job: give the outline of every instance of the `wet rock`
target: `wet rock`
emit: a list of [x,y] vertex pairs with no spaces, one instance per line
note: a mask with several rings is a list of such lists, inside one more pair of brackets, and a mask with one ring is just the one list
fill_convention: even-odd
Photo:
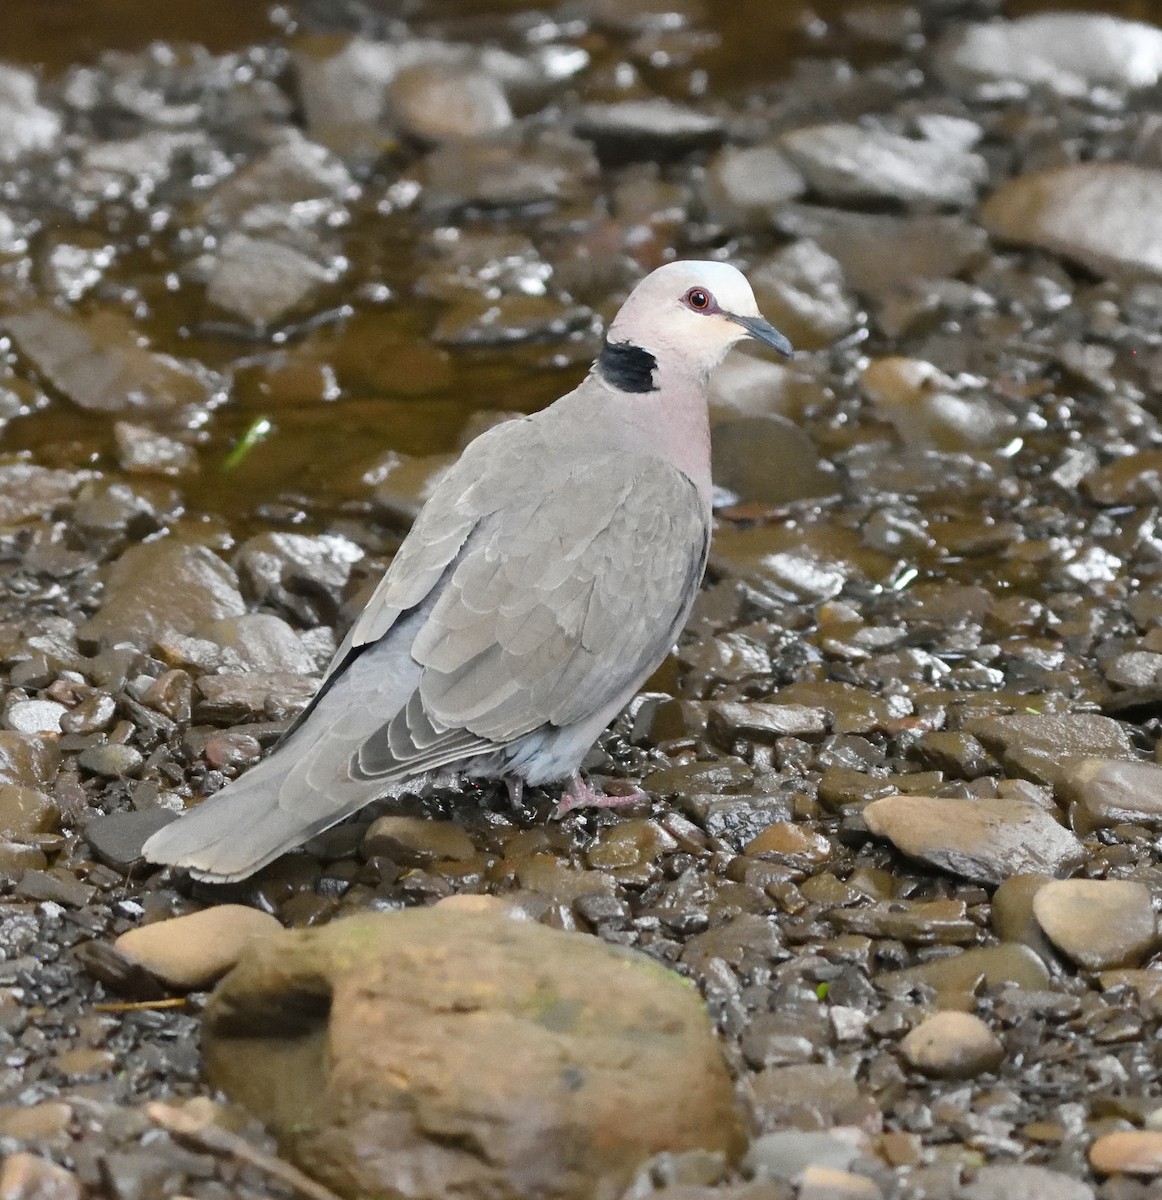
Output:
[[1042,872],[1056,874],[1070,871],[1083,860],[1083,848],[1074,835],[1057,823],[1043,807],[1024,801],[1000,799],[962,799],[898,795],[874,800],[863,809],[863,818],[871,832],[888,838],[902,853],[975,881],[998,883],[1014,874]]
[[211,303],[257,327],[264,327],[299,309],[320,286],[333,278],[332,273],[324,266],[299,250],[271,239],[257,238],[241,233],[232,233],[224,239],[211,267],[206,294]]
[[776,145],[767,144],[750,147],[726,147],[717,154],[706,167],[705,200],[710,218],[731,227],[742,224],[766,227],[773,214],[781,205],[802,195],[806,188],[806,180]]
[[166,808],[154,808],[137,811],[115,812],[94,817],[84,825],[83,836],[96,858],[116,871],[126,873],[142,860],[142,847],[153,833],[176,819],[177,814]]
[[196,717],[202,721],[225,724],[267,719],[278,720],[295,715],[307,706],[318,686],[317,678],[284,671],[250,671],[242,675],[205,675],[197,681],[196,690],[200,697],[196,707]]
[[122,468],[131,473],[170,476],[188,474],[197,470],[198,460],[193,448],[175,439],[166,436],[147,426],[121,421],[114,423],[114,434],[117,445],[119,462]]
[[875,407],[877,415],[891,424],[904,444],[911,447],[953,451],[969,450],[978,446],[998,445],[1010,437],[1017,419],[1003,406],[986,395],[969,391],[929,362],[893,356],[871,360],[862,370],[860,380],[862,390]]
[[200,635],[225,650],[233,652],[242,666],[251,671],[313,674],[315,666],[313,657],[308,653],[296,632],[283,619],[268,613],[252,613],[211,622],[199,630]]
[[426,820],[421,818],[389,815],[376,819],[368,829],[361,843],[361,852],[366,858],[386,856],[403,865],[424,865],[437,860],[465,861],[474,857],[477,849],[466,831],[451,822]]
[[574,121],[574,132],[593,143],[603,161],[667,161],[681,158],[699,150],[718,145],[724,138],[723,124],[715,117],[661,98],[645,100],[628,100],[605,104],[591,104],[584,107]]
[[47,1159],[34,1154],[21,1152],[7,1156],[0,1171],[0,1200],[81,1200],[83,1193],[82,1185],[75,1174]]
[[998,1068],[1004,1057],[1004,1049],[1000,1041],[980,1018],[964,1012],[946,1011],[929,1017],[905,1036],[900,1047],[902,1055],[908,1063],[923,1074],[940,1078],[969,1079]]
[[[661,1149],[739,1152],[741,1128],[720,1054],[701,1004],[690,987],[641,956],[593,940],[507,919],[494,912],[434,909],[361,917],[272,940],[252,950],[212,996],[205,1018],[205,1062],[212,1082],[251,1109],[277,1134],[284,1152],[309,1166],[315,1178],[344,1193],[386,1197],[404,1187],[417,1197],[436,1197],[451,1188],[519,1195],[547,1190],[560,1197],[587,1196],[597,1187],[624,1188],[642,1158]],[[468,1156],[446,1137],[451,1128],[480,1148]],[[626,1104],[639,1116],[625,1122]]]
[[162,633],[192,634],[203,624],[222,618],[241,615],[246,609],[233,571],[207,548],[170,537],[129,547],[113,565],[108,574],[100,608],[94,616],[78,628],[78,637],[83,643],[111,645],[124,640],[146,649]]
[[1082,163],[1040,171],[1014,179],[1001,186],[982,207],[980,218],[995,238],[1050,250],[1101,275],[1162,277],[1162,171],[1124,163]]
[[798,1179],[806,1168],[813,1166],[845,1171],[860,1154],[859,1144],[834,1132],[788,1130],[764,1134],[752,1142],[742,1163],[746,1175],[791,1181]]
[[372,501],[378,511],[394,523],[407,529],[418,515],[420,510],[457,460],[457,456],[449,454],[413,456],[392,452],[381,460],[374,469],[375,485]]
[[761,416],[729,418],[715,422],[712,441],[712,474],[715,484],[745,502],[778,506],[798,500],[835,495],[840,487],[838,476],[823,463],[818,449],[807,434],[795,423],[775,414]]
[[100,412],[165,410],[186,406],[205,406],[221,386],[221,381],[206,369],[142,347],[138,331],[126,317],[114,310],[103,310],[86,317],[70,316],[48,308],[27,307],[15,315],[0,315],[0,327],[13,336],[18,349],[41,375],[82,409]]
[[1071,805],[1071,821],[1075,828],[1084,832],[1125,823],[1145,824],[1152,827],[1162,824],[1162,766],[1153,763],[1095,758],[1068,759],[1055,789],[1060,800]]
[[12,784],[0,784],[0,834],[11,840],[22,841],[35,834],[52,831],[59,827],[60,813],[52,798],[37,790]]
[[1127,688],[1150,687],[1162,680],[1162,655],[1156,652],[1140,650],[1119,655],[1105,666],[1104,673],[1108,682],[1117,687]]
[[[390,42],[322,35],[297,40],[294,57],[298,87],[311,136],[350,161],[366,164],[379,157],[390,141],[393,124],[399,122],[408,132],[419,133],[439,115],[438,129],[453,127],[457,113],[465,122],[464,133],[484,133],[495,127],[503,114],[499,102],[508,94],[538,93],[576,72],[588,59],[583,50],[547,45],[541,52],[523,58],[498,49],[416,38]],[[471,85],[475,102],[469,105],[454,93],[457,79]],[[418,74],[419,83],[408,86],[408,76]],[[491,80],[486,93],[481,78]]]
[[13,784],[25,788],[44,788],[52,783],[60,764],[60,752],[52,739],[34,734],[26,734],[6,730],[0,732],[0,784]]
[[719,530],[712,544],[711,554],[715,572],[731,578],[741,578],[765,594],[790,602],[823,601],[838,595],[849,578],[858,573],[858,566],[849,555],[854,548],[840,535],[832,539],[828,530],[814,544],[798,529],[793,531],[768,525],[747,528],[727,527]]
[[52,148],[61,133],[62,121],[57,113],[37,101],[37,80],[32,73],[7,65],[0,65],[0,163],[12,163],[28,154],[47,151]]
[[937,47],[935,61],[939,74],[951,88],[995,93],[1044,88],[1064,97],[1081,98],[1100,87],[1127,90],[1154,86],[1162,74],[1162,31],[1154,26],[1097,13],[1050,12],[1027,16],[1014,20],[974,24],[949,32]]
[[826,346],[842,337],[855,326],[860,315],[858,305],[848,293],[842,266],[810,239],[801,239],[752,266],[748,274],[761,311],[799,349],[809,350]]
[[1033,898],[1033,912],[1044,933],[1057,948],[1079,967],[1094,971],[1136,966],[1148,956],[1157,944],[1156,924],[1149,889],[1143,884],[1132,881],[1077,879],[1053,881],[1038,890]]
[[911,139],[881,129],[841,123],[810,126],[783,135],[779,146],[805,177],[810,187],[826,200],[835,203],[893,200],[910,207],[968,206],[975,201],[977,188],[987,180],[987,170],[983,158],[945,139]]
[[505,128],[513,122],[513,114],[503,86],[496,77],[480,69],[473,69],[444,62],[426,62],[403,69],[395,77],[387,90],[392,116],[403,132],[422,141],[435,141],[479,137]]
[[1150,1177],[1162,1174],[1162,1130],[1118,1130],[1098,1137],[1089,1148],[1089,1163],[1098,1174],[1110,1175],[1119,1174]]
[[1041,1166],[1014,1163],[983,1166],[977,1171],[973,1181],[963,1189],[963,1200],[1012,1200],[1015,1196],[1025,1200],[1094,1200],[1094,1192],[1089,1184],[1058,1171]]
[[993,929],[1002,941],[1020,943],[1031,948],[1048,963],[1054,963],[1056,956],[1034,915],[1033,900],[1039,890],[1051,880],[1050,876],[1038,874],[1034,875],[1015,875],[1006,880],[994,891],[989,918]]
[[831,857],[833,850],[831,843],[821,834],[811,832],[792,822],[775,822],[746,843],[745,853],[749,855],[773,854],[780,856],[789,856],[811,862],[821,862]]
[[174,990],[189,991],[208,986],[232,968],[253,949],[283,932],[280,923],[268,913],[242,905],[223,904],[185,915],[155,922],[128,931],[115,940],[114,950],[140,966]]
[[35,518],[49,516],[73,497],[91,476],[90,472],[78,472],[47,468],[29,463],[10,463],[0,467],[0,526],[16,525]]
[[257,535],[243,543],[237,558],[237,568],[243,588],[255,604],[289,608],[293,612],[300,612],[305,602],[307,615],[317,611],[328,619],[333,619],[338,609],[341,594],[350,576],[353,565],[364,557],[362,549],[348,538],[335,534],[312,536],[291,533],[271,532]]
[[216,186],[198,210],[199,218],[212,227],[254,232],[281,232],[306,226],[339,224],[346,216],[345,202],[359,193],[346,166],[328,150],[287,129],[282,140],[263,155],[248,162]]
[[995,772],[998,768],[996,763],[976,738],[966,733],[949,731],[931,731],[923,733],[913,751],[922,765],[939,770],[947,777],[971,780]]
[[58,867],[45,870],[27,869],[22,872],[16,886],[14,895],[20,900],[55,903],[68,908],[82,909],[91,902],[96,893],[96,888],[81,881],[67,869]]
[[902,292],[930,281],[952,277],[983,258],[988,250],[988,237],[980,227],[960,216],[938,215],[897,216],[848,212],[809,205],[789,205],[779,214],[778,227],[789,236],[810,237],[841,264],[848,283],[861,294],[888,304]]
[[63,705],[49,700],[25,700],[12,703],[4,712],[4,724],[7,729],[24,735],[55,734],[61,731],[61,720],[69,710]]
[[598,173],[598,164],[587,142],[554,130],[515,129],[464,143],[446,143],[427,156],[420,165],[421,203],[426,212],[449,215],[470,206],[488,209],[518,209],[533,205],[554,204],[579,200]]
[[730,749],[736,740],[741,740],[773,745],[782,737],[791,736],[801,737],[827,732],[826,712],[822,709],[792,704],[770,704],[758,702],[723,702],[710,707],[708,728],[711,737],[720,745]]
[[933,988],[937,994],[937,1002],[943,1007],[971,1007],[975,1004],[974,995],[980,986],[992,987],[1009,982],[1022,990],[1039,991],[1049,986],[1050,972],[1043,959],[1027,946],[1009,943],[996,946],[967,949],[949,957],[933,959],[917,966],[881,974],[878,981],[890,992],[895,993],[899,989],[909,989],[921,984]]
[[131,746],[118,744],[109,744],[87,748],[78,757],[78,765],[87,771],[105,778],[118,778],[138,774],[145,759],[140,751]]
[[1040,782],[1053,782],[1063,773],[1065,760],[1072,757],[1135,758],[1134,751],[1124,726],[1111,718],[1089,713],[1033,714],[1017,713],[1004,716],[971,717],[964,722],[963,730],[977,738],[989,750],[998,756],[1009,771]]
[[1145,450],[1123,456],[1104,466],[1091,471],[1081,480],[1081,488],[1096,503],[1106,505],[1135,505],[1156,503],[1162,496],[1162,450]]

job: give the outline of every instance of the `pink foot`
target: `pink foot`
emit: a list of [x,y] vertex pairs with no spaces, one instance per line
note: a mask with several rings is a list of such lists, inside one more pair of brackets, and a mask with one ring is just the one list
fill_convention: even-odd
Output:
[[630,806],[644,799],[646,794],[636,787],[624,794],[607,794],[590,787],[578,771],[569,777],[568,784],[551,816],[558,819],[575,809],[586,807],[595,808],[610,808]]

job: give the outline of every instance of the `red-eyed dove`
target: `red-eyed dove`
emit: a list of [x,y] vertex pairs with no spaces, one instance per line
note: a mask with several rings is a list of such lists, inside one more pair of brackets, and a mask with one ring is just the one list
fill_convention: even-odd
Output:
[[522,786],[568,781],[562,807],[617,801],[589,790],[578,770],[597,737],[671,650],[695,599],[706,561],[712,520],[707,378],[734,343],[751,336],[788,355],[791,344],[761,316],[746,277],[724,263],[687,261],[664,265],[639,283],[618,313],[592,370],[578,387],[541,412],[494,427],[473,441],[435,490],[366,607],[342,642],[315,697],[268,758],[148,840],[143,852],[150,861],[184,867],[200,879],[239,880],[374,800],[448,776],[504,780],[518,797]]

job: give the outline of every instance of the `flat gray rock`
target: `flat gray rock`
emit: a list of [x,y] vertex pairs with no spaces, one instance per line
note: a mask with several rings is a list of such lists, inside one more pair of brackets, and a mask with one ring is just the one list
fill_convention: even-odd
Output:
[[1070,871],[1082,861],[1084,851],[1078,839],[1035,803],[1002,799],[965,799],[896,795],[874,800],[863,809],[863,817],[870,831],[891,841],[902,853],[968,879],[996,884],[1013,875],[1040,872],[1058,874]]
[[975,202],[977,190],[988,178],[985,160],[949,139],[917,139],[854,124],[839,123],[810,126],[783,135],[779,146],[806,178],[811,188],[830,202],[894,201],[909,208],[965,207]]

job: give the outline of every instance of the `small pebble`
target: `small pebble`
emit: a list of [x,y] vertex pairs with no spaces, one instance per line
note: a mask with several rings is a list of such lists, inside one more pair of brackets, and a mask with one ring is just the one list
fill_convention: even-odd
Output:
[[926,1075],[940,1078],[967,1079],[998,1068],[1004,1056],[1004,1049],[999,1040],[982,1020],[971,1014],[947,1010],[928,1018],[908,1034],[901,1043],[901,1052],[909,1064]]

